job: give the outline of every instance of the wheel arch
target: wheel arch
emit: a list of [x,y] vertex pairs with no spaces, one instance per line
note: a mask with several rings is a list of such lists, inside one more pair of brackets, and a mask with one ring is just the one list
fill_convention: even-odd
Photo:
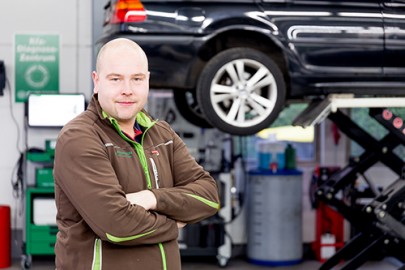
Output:
[[[202,70],[210,59],[224,50],[239,47],[246,47],[260,51],[271,57],[276,62],[283,74],[287,90],[287,96],[290,91],[290,73],[289,75],[287,60],[284,52],[280,44],[277,40],[273,39],[266,34],[257,29],[239,29],[234,28],[221,31],[214,36],[209,37],[200,48],[198,52],[198,57],[200,60],[194,65],[192,73],[196,74],[200,74]],[[194,85],[196,85],[198,78],[196,78]]]

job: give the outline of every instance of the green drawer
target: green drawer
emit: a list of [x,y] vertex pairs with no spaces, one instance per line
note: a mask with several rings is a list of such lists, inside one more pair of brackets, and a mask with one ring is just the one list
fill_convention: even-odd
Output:
[[36,255],[53,255],[54,253],[54,249],[55,243],[47,242],[31,242],[29,246],[27,246],[27,254]]
[[31,236],[30,234],[31,241],[51,241],[55,242],[56,240],[57,227],[49,226],[31,226]]
[[54,248],[56,240],[57,227],[53,226],[39,226],[33,225],[28,227],[27,234],[27,242],[26,244],[27,254],[38,255],[50,255],[54,254]]

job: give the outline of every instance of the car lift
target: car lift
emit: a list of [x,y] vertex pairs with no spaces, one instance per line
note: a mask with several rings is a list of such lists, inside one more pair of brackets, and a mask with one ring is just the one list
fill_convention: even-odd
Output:
[[[320,267],[320,270],[330,270],[343,261],[342,270],[356,269],[377,254],[382,254],[394,257],[403,263],[405,262],[405,254],[401,253],[405,247],[405,177],[404,162],[392,151],[399,145],[405,145],[405,121],[391,112],[388,108],[393,107],[405,107],[405,98],[356,98],[352,95],[330,95],[326,99],[313,102],[294,120],[293,124],[304,127],[317,124],[328,118],[338,126],[341,131],[358,144],[365,150],[360,157],[335,173],[316,190],[315,195],[321,200],[325,202],[342,214],[345,219],[359,232]],[[400,177],[379,193],[374,187],[370,189],[377,192],[371,202],[361,209],[353,207],[344,200],[341,195],[344,190],[353,187],[358,175],[363,173],[377,162],[381,162],[388,167]],[[369,115],[373,118],[387,130],[388,134],[380,140],[377,140],[351,120],[347,115],[340,111],[341,108],[354,108],[357,107],[369,108]],[[405,265],[398,269],[405,270]]]

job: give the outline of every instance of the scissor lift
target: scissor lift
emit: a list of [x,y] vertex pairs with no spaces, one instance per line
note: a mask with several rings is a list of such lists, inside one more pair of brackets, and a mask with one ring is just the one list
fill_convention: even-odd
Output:
[[[316,197],[325,202],[342,214],[345,219],[351,223],[358,233],[320,267],[320,270],[326,270],[331,269],[342,262],[341,270],[356,269],[367,261],[372,259],[377,253],[398,258],[400,262],[405,263],[405,184],[404,162],[392,151],[399,145],[405,145],[405,121],[391,112],[390,107],[405,107],[405,98],[356,98],[351,95],[332,95],[323,100],[313,102],[295,119],[293,124],[305,127],[317,124],[328,118],[337,125],[342,132],[365,149],[360,157],[335,173],[316,190]],[[346,188],[353,188],[358,175],[363,173],[377,162],[381,162],[400,177],[374,197],[370,203],[361,209],[351,206],[341,195]],[[378,141],[341,111],[341,108],[369,107],[369,115],[373,118],[387,130],[388,134]],[[398,269],[405,269],[404,265]],[[372,188],[375,192],[378,189]]]

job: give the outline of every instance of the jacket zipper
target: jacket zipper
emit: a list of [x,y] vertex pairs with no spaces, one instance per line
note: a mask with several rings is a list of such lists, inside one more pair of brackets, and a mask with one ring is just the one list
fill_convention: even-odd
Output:
[[143,168],[147,183],[147,187],[148,189],[152,189],[152,186],[150,178],[149,169],[147,164],[147,160],[141,144],[140,144],[136,142],[132,142],[140,160],[142,167]]

